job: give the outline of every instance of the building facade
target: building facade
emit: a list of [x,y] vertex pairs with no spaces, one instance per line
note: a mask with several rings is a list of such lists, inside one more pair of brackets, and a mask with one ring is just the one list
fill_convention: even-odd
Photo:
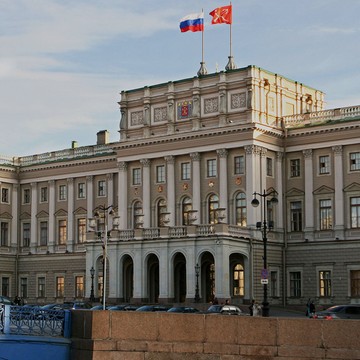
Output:
[[[207,302],[228,299],[240,304],[262,298],[265,282],[270,304],[305,304],[309,297],[322,304],[357,302],[360,296],[360,106],[329,110],[324,110],[324,94],[320,91],[254,66],[121,92],[120,104],[119,142],[109,143],[107,131],[99,131],[97,145],[78,147],[75,141],[70,149],[18,158],[2,158],[0,168],[1,201],[0,206],[1,239],[0,250],[0,277],[2,294],[13,297],[17,294],[32,304],[105,296],[108,303],[125,302]],[[260,200],[260,207],[251,206],[254,198]],[[270,201],[273,196],[278,200],[276,205]]]

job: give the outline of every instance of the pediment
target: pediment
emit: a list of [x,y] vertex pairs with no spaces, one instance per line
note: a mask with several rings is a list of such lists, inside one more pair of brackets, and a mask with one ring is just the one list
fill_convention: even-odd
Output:
[[49,216],[49,215],[46,211],[42,211],[40,212],[35,216],[38,218],[48,218]]
[[13,218],[11,214],[7,212],[4,212],[0,214],[0,218],[3,219],[11,219]]
[[75,216],[76,215],[85,215],[87,214],[87,210],[85,208],[81,207],[80,207],[78,208],[74,211]]
[[355,182],[345,187],[344,190],[346,192],[360,192],[360,184]]
[[303,196],[304,195],[304,191],[301,190],[296,188],[293,188],[289,190],[286,194],[287,198],[288,197]]
[[55,216],[59,216],[59,217],[63,216],[67,216],[67,211],[66,211],[63,209],[59,209],[56,213],[55,211]]
[[313,192],[314,195],[318,195],[325,194],[334,193],[334,189],[331,188],[324,185],[315,190]]
[[29,219],[31,218],[31,214],[27,212],[25,212],[20,215],[20,220],[24,220]]

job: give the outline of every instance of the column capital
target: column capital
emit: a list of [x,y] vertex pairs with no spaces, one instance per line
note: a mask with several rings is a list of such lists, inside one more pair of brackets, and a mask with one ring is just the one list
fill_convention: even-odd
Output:
[[69,184],[73,184],[74,180],[74,178],[67,178],[67,183]]
[[218,158],[226,158],[228,154],[228,151],[225,149],[219,149],[215,151],[218,153],[216,154],[220,157]]
[[113,180],[113,173],[108,173],[106,176],[107,180],[109,181]]
[[126,171],[128,166],[127,162],[122,161],[118,163],[118,167],[119,171]]
[[150,167],[151,163],[151,160],[149,159],[141,159],[140,162],[143,167]]
[[167,156],[164,157],[166,162],[169,164],[174,164],[175,160],[175,157],[171,155]]
[[199,152],[193,152],[195,153],[190,153],[190,157],[192,161],[199,161],[201,160],[201,156]]
[[308,150],[303,150],[303,154],[305,158],[306,159],[310,159],[312,158],[313,150],[311,149],[306,149]]
[[340,156],[342,156],[343,152],[343,148],[342,145],[336,145],[338,146],[333,146],[332,149],[335,155]]
[[284,153],[283,151],[280,151],[276,152],[276,155],[277,161],[282,161],[284,157]]
[[94,176],[90,175],[86,177],[87,182],[92,182],[93,181],[93,177]]
[[245,151],[247,155],[251,155],[254,154],[259,155],[260,153],[261,148],[259,146],[253,145],[247,145],[249,146],[245,146]]

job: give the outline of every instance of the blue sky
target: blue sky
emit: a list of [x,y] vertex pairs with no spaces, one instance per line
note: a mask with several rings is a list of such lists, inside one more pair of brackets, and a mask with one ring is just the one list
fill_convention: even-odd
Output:
[[[224,69],[229,56],[229,25],[210,25],[211,18],[208,14],[213,8],[230,4],[224,0],[129,0],[0,0],[0,122],[2,137],[0,144],[0,154],[8,156],[21,156],[68,148],[73,140],[78,141],[79,146],[96,144],[96,132],[106,129],[110,131],[110,141],[117,141],[120,116],[118,105],[120,91],[196,76],[201,60],[201,33],[180,33],[178,20],[186,15],[205,10],[205,61],[209,73]],[[255,65],[326,92],[327,108],[360,105],[360,0],[233,0],[232,51],[237,67]]]

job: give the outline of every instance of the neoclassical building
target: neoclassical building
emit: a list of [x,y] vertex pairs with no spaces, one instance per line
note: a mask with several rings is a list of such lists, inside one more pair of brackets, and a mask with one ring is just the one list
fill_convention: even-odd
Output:
[[[2,294],[12,297],[18,294],[30,303],[46,303],[73,299],[106,298],[107,303],[129,302],[138,303],[170,302],[175,303],[231,299],[235,303],[248,303],[253,297],[261,301],[265,283],[270,304],[304,304],[309,297],[321,304],[360,302],[360,106],[324,110],[324,93],[303,84],[254,66],[190,78],[122,92],[120,102],[119,142],[109,143],[107,130],[99,131],[96,145],[78,147],[75,141],[69,149],[17,158],[1,157],[0,174],[1,199],[0,206],[0,280]],[[251,204],[254,197],[261,203],[257,208]]]

